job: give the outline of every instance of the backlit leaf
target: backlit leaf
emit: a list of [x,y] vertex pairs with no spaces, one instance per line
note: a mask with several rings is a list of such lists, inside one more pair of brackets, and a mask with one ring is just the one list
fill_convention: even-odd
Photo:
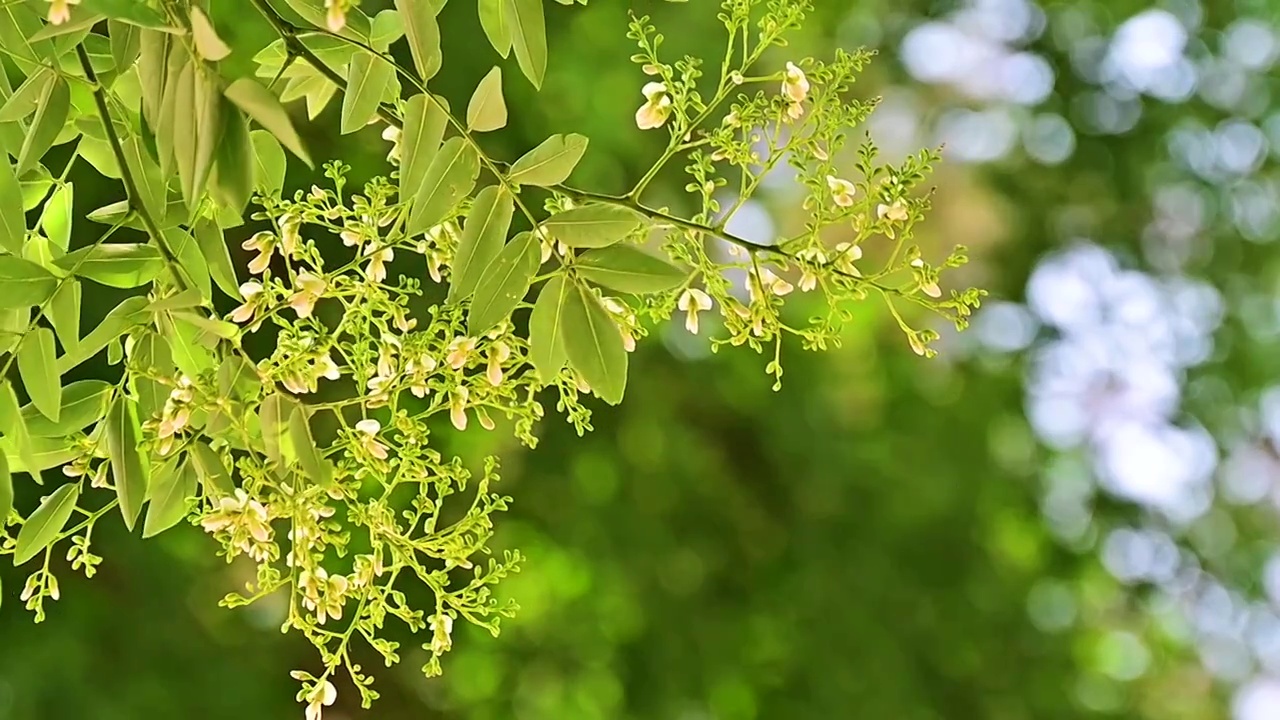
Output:
[[405,35],[405,23],[403,17],[398,11],[388,9],[380,12],[374,17],[371,26],[370,45],[380,52],[386,52],[390,45]]
[[138,58],[140,53],[142,29],[134,25],[112,19],[107,22],[108,36],[115,67],[119,72],[123,72],[131,67]]
[[438,154],[447,122],[447,115],[440,107],[424,94],[412,96],[407,102],[404,118],[404,126],[400,142],[401,151],[400,192],[402,199],[412,198],[419,188],[434,157]]
[[60,412],[56,421],[49,418],[32,404],[23,407],[21,412],[29,435],[33,437],[64,437],[79,431],[101,418],[106,406],[106,402],[115,388],[110,384],[100,380],[84,380],[71,383],[60,389]]
[[67,82],[60,76],[56,76],[53,81],[46,86],[40,97],[31,126],[20,151],[17,164],[17,174],[20,176],[33,168],[53,144],[66,125],[70,110],[70,91]]
[[57,78],[57,74],[46,68],[41,67],[27,77],[0,107],[0,122],[11,122],[25,119],[34,113],[42,99],[48,92],[49,86],[54,83]]
[[[264,399],[259,409],[259,417],[263,441],[264,453],[268,459],[278,467],[286,467],[285,448],[289,432],[289,419],[296,403],[291,398],[278,394],[271,394]],[[292,455],[292,445],[289,449]]]
[[482,189],[476,196],[464,225],[452,266],[451,284],[448,298],[451,303],[471,296],[488,266],[503,248],[514,215],[514,201],[510,193],[495,185]]
[[642,216],[627,208],[615,205],[593,204],[575,208],[553,215],[543,223],[543,227],[557,240],[571,247],[584,248],[604,247],[620,241],[641,227],[643,220]]
[[255,162],[255,187],[268,195],[277,193],[282,189],[286,171],[286,158],[280,144],[273,135],[264,130],[254,130],[250,134]]
[[506,17],[507,9],[506,0],[479,0],[478,9],[481,25],[490,43],[502,58],[506,58],[510,52],[512,40],[510,28]]
[[620,330],[598,299],[586,286],[576,284],[567,295],[563,308],[563,339],[568,360],[597,395],[610,404],[617,405],[622,399],[625,389],[628,360]]
[[272,93],[253,79],[242,77],[229,85],[224,93],[227,98],[270,133],[286,147],[310,167],[312,163],[310,157],[295,130],[287,112]]
[[421,0],[395,0],[395,5],[404,23],[404,30],[419,78],[424,82],[431,79],[440,69],[442,58],[440,48],[440,32],[435,12],[428,3]]
[[58,373],[65,373],[93,357],[130,329],[149,318],[145,311],[149,301],[144,297],[135,296],[124,300],[109,312],[100,323],[73,348],[66,348],[66,353],[58,359]]
[[547,60],[547,50],[543,0],[503,0],[506,12],[504,16],[510,28],[512,43],[518,63],[523,73],[535,87],[540,89],[545,75]]
[[195,469],[191,460],[187,459],[179,464],[176,458],[165,463],[152,479],[152,483],[149,492],[149,504],[142,534],[144,539],[153,537],[173,527],[183,520],[187,513],[188,499],[195,497],[197,481]]
[[504,248],[499,253],[485,269],[471,302],[468,317],[468,335],[479,336],[507,317],[525,296],[540,264],[540,245],[531,233],[522,233]]
[[194,226],[193,231],[201,252],[207,265],[209,273],[222,291],[232,298],[240,298],[235,272],[223,231],[213,222],[207,219],[200,219]]
[[44,327],[36,327],[28,333],[18,349],[17,363],[24,387],[36,408],[51,421],[58,422],[61,408],[61,394],[60,379],[56,366],[56,346],[53,331]]
[[214,157],[214,164],[210,177],[210,192],[220,205],[238,214],[242,213],[251,199],[255,181],[255,167],[260,160],[255,159],[254,147],[250,137],[247,121],[240,113],[227,111],[223,115],[223,132]]
[[588,138],[580,134],[558,135],[552,136],[517,160],[511,167],[509,178],[513,183],[546,187],[564,182],[579,162],[588,147]]
[[78,280],[71,278],[63,279],[45,309],[45,315],[49,320],[64,348],[73,348],[79,343],[79,325],[82,295],[82,287]]
[[502,91],[501,72],[500,67],[494,67],[479,83],[472,96],[467,109],[467,125],[470,130],[483,132],[499,129],[506,125],[508,114]]
[[147,495],[148,485],[148,468],[140,454],[140,431],[133,402],[121,394],[112,402],[105,419],[105,435],[109,462],[120,508],[127,529],[132,531]]
[[3,442],[7,445],[6,452],[12,451],[10,461],[10,470],[16,472],[28,472],[37,482],[41,482],[39,472],[42,468],[29,432],[25,418],[19,406],[16,394],[11,383],[6,380],[0,382],[0,429],[4,434]]
[[289,419],[289,436],[304,475],[310,481],[326,488],[331,482],[332,477],[329,463],[321,454],[312,434],[305,408],[296,404]]
[[80,491],[78,483],[69,483],[62,486],[48,496],[23,524],[18,536],[14,550],[14,565],[19,566],[31,560],[53,543],[70,519],[78,501]]
[[42,304],[51,297],[57,286],[57,278],[47,270],[37,264],[21,258],[10,255],[0,255],[0,308],[23,308]]
[[544,284],[535,303],[529,322],[529,358],[544,383],[554,379],[566,362],[563,335],[563,325],[564,311],[569,293],[576,292],[575,286],[562,275],[556,275]]
[[196,442],[191,446],[190,455],[201,483],[204,487],[205,493],[214,497],[229,496],[234,494],[235,488],[231,476],[221,458],[206,442]]
[[479,170],[479,159],[474,149],[461,137],[455,137],[445,142],[433,159],[414,198],[405,233],[409,236],[420,234],[444,220],[474,186]]
[[377,115],[379,105],[388,85],[395,77],[394,67],[385,60],[371,53],[363,52],[355,56],[348,68],[347,81],[341,115],[341,133],[346,134],[360,130],[370,123]]
[[231,49],[219,36],[211,21],[198,6],[192,5],[190,17],[192,35],[197,53],[204,59],[210,61],[222,60],[231,53]]
[[12,254],[20,254],[26,230],[21,187],[7,156],[0,158],[0,247]]
[[12,476],[7,459],[3,454],[0,454],[0,527],[4,526],[13,509],[14,492],[13,489]]
[[93,245],[70,253],[54,262],[58,267],[79,277],[87,278],[104,285],[120,288],[140,287],[154,280],[164,268],[163,256],[155,246],[129,243]]
[[64,251],[69,248],[72,226],[74,188],[72,183],[65,183],[59,185],[45,205],[40,220],[40,225],[46,237],[57,247]]
[[581,278],[617,291],[636,294],[657,293],[677,287],[687,276],[686,272],[662,259],[631,245],[615,245],[585,252],[576,259],[575,268]]

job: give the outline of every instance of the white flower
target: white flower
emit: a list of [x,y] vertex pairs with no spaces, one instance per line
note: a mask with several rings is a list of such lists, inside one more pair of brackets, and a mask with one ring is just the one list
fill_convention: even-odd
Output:
[[295,255],[298,249],[300,241],[300,227],[301,221],[299,217],[293,214],[287,214],[280,220],[280,228],[281,232],[280,236],[282,248],[286,256],[291,257]]
[[465,366],[469,358],[471,352],[475,349],[477,342],[475,338],[464,337],[455,339],[449,346],[445,361],[450,367],[456,370],[460,369]]
[[400,148],[401,130],[395,126],[389,125],[382,131],[381,138],[392,143],[392,148],[387,157],[388,162],[399,162],[400,158]]
[[692,334],[698,334],[698,312],[712,309],[712,299],[702,290],[695,288],[688,288],[681,295],[678,301],[678,309],[687,313],[685,328]]
[[80,0],[49,0],[50,6],[48,17],[48,22],[53,25],[60,25],[70,20],[70,5],[76,5],[80,4]]
[[429,625],[433,632],[433,638],[431,646],[432,652],[438,654],[448,651],[451,647],[451,633],[453,626],[453,618],[446,613],[439,613],[428,617]]
[[861,274],[853,264],[856,261],[862,258],[863,252],[860,246],[845,242],[835,246],[834,251],[836,255],[834,263],[836,269],[843,273],[857,277],[861,277]]
[[848,208],[853,205],[855,201],[856,186],[852,182],[829,175],[826,178],[829,189],[832,194],[833,199],[837,206]]
[[466,387],[460,386],[451,398],[450,413],[451,422],[457,430],[462,431],[466,429],[467,425],[467,417],[465,411],[467,402],[469,398],[469,392]]
[[394,252],[392,248],[386,247],[371,254],[369,263],[366,273],[369,278],[374,282],[382,282],[386,277],[386,271],[385,264],[394,259]]
[[637,126],[643,130],[660,128],[666,121],[669,115],[672,102],[668,94],[666,84],[658,82],[649,82],[641,90],[647,101],[636,112],[635,119]]
[[332,32],[339,32],[345,27],[346,21],[346,5],[349,0],[325,0],[325,6],[327,10],[326,22],[328,29]]
[[242,248],[246,250],[256,250],[259,254],[247,265],[251,274],[261,274],[269,267],[275,247],[275,238],[271,233],[263,231],[256,234],[242,244]]
[[296,282],[299,289],[290,299],[290,305],[300,318],[309,318],[312,314],[316,303],[326,290],[327,284],[325,280],[311,273],[304,272],[297,275]]
[[[801,277],[797,285],[802,292],[809,292],[816,288],[819,280],[817,274],[809,267],[806,266],[801,268]],[[823,252],[817,248],[808,248],[797,253],[797,258],[819,266],[825,265],[827,260]]]
[[428,273],[432,280],[437,283],[442,283],[443,277],[441,271],[443,264],[443,257],[439,252],[432,250],[426,253],[426,257],[428,268]]
[[782,85],[782,93],[793,103],[800,103],[805,100],[810,89],[810,84],[804,72],[792,62],[787,62]]
[[355,428],[360,435],[359,440],[362,447],[372,456],[381,460],[387,459],[388,455],[387,448],[378,442],[376,438],[381,429],[380,423],[373,419],[364,419],[355,424]]
[[756,281],[750,288],[750,294],[753,301],[757,299],[756,294],[756,284],[763,293],[770,294],[777,296],[783,296],[791,292],[794,288],[790,283],[774,274],[771,270],[765,268],[755,275]]
[[308,704],[305,714],[305,720],[321,720],[323,707],[332,706],[336,700],[337,694],[335,686],[330,682],[326,680],[320,685],[308,696]]
[[[920,287],[922,292],[928,296],[934,298],[940,298],[943,292],[936,282],[927,279],[927,276],[922,273],[920,275],[921,283]],[[913,268],[923,269],[924,263],[922,259],[917,258],[910,263]]]
[[317,365],[317,373],[319,377],[323,377],[332,380],[338,380],[341,376],[341,372],[339,367],[328,353],[318,360]]
[[891,221],[904,222],[909,218],[907,208],[903,200],[900,199],[895,201],[892,205],[880,204],[877,208],[877,215],[879,219],[887,219]]
[[351,230],[343,230],[338,234],[344,246],[356,248],[356,252],[360,254],[363,242],[361,235],[355,231]]
[[492,347],[489,354],[489,359],[486,376],[491,385],[496,386],[501,384],[503,377],[502,365],[510,356],[510,347],[505,343],[501,342],[497,342]]
[[805,111],[802,104],[793,102],[787,105],[786,112],[787,117],[791,120],[797,120],[803,116]]
[[231,312],[230,318],[234,322],[243,324],[251,320],[256,313],[257,303],[255,299],[264,289],[260,283],[253,281],[248,281],[239,286],[239,291],[246,301]]

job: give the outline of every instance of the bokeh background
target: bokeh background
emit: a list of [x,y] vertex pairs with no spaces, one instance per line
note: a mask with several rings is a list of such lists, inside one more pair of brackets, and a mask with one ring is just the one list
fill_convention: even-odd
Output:
[[[717,353],[678,326],[661,330],[634,355],[627,402],[600,410],[586,439],[553,417],[532,453],[499,434],[470,433],[450,442],[469,459],[500,452],[514,509],[501,520],[498,547],[520,547],[530,561],[505,588],[524,608],[496,640],[473,628],[459,629],[442,678],[425,680],[411,643],[400,667],[380,671],[381,701],[366,714],[346,691],[324,717],[474,720],[1054,719],[1267,720],[1280,717],[1280,302],[1280,73],[1280,5],[1273,0],[950,0],[820,0],[806,29],[764,66],[866,45],[880,53],[856,89],[883,102],[866,128],[890,158],[945,143],[932,212],[917,239],[933,258],[959,243],[971,246],[975,262],[955,278],[993,293],[968,333],[945,332],[938,360],[918,359],[882,308],[868,302],[838,350],[813,355],[788,346],[784,389],[773,393],[761,358],[745,350]],[[6,566],[0,620],[0,719],[300,718],[288,670],[316,665],[306,642],[279,633],[278,606],[222,611],[215,602],[247,578],[215,558],[213,542],[187,526],[145,543],[106,526],[94,543],[107,560],[92,582],[62,572],[62,598],[37,627],[15,598],[23,576]],[[671,52],[720,57],[714,2],[592,0],[587,8],[547,3],[552,61],[541,96],[509,71],[510,127],[485,139],[494,154],[512,158],[553,132],[583,132],[593,141],[576,183],[605,191],[623,190],[648,167],[664,138],[636,131],[632,118],[643,81],[624,36],[628,10],[654,15]],[[484,42],[472,3],[454,0],[444,9],[446,68],[433,87],[459,106],[497,59]],[[340,149],[358,179],[380,173],[387,148],[376,127],[339,140],[335,105],[306,130],[318,157]],[[783,171],[734,223],[737,233],[764,241],[800,222],[799,199]],[[213,0],[219,32],[265,46],[270,31],[238,0]],[[119,187],[83,164],[73,172],[78,212],[121,199]],[[667,174],[650,200],[682,208],[682,177]],[[288,185],[305,188],[313,178],[292,169]],[[251,74],[251,55],[227,61]]]

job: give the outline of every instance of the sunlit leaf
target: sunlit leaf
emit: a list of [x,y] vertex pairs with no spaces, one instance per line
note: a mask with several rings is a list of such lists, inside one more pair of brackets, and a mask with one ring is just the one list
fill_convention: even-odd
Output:
[[571,247],[584,248],[604,247],[620,241],[641,227],[644,219],[639,214],[625,207],[603,204],[591,204],[557,213],[546,220],[542,225],[555,239]]
[[194,378],[213,368],[215,359],[211,349],[218,342],[218,335],[210,329],[201,327],[190,321],[190,316],[184,317],[175,313],[169,319],[165,333],[175,364],[186,376]]
[[39,104],[49,91],[49,86],[53,84],[57,78],[57,74],[48,69],[42,67],[28,76],[8,98],[0,108],[0,122],[10,122],[23,120],[30,116],[36,111]]
[[563,334],[564,311],[569,293],[576,292],[575,286],[562,275],[556,275],[543,286],[535,303],[529,322],[529,359],[545,384],[554,379],[566,362]]
[[[285,5],[307,22],[318,27],[327,29],[328,25],[326,5],[324,0],[282,0]],[[348,5],[345,15],[345,24],[337,34],[362,41],[368,41],[371,30],[371,21],[359,8]],[[281,0],[271,0],[270,4],[278,5]]]
[[567,295],[563,307],[563,338],[568,361],[600,398],[613,405],[620,403],[625,390],[628,360],[620,330],[594,294],[586,286],[576,285]]
[[0,3],[0,44],[22,73],[28,75],[54,57],[54,49],[51,40],[30,41],[29,38],[42,28],[41,16],[32,8],[39,5],[17,2]]
[[66,271],[108,286],[120,288],[140,287],[154,280],[164,268],[163,256],[155,246],[129,243],[93,245],[70,253],[56,261],[56,265]]
[[119,72],[123,72],[131,67],[138,58],[140,53],[142,29],[134,25],[112,19],[107,22],[108,36],[115,67]]
[[451,284],[448,298],[451,303],[470,297],[488,266],[503,248],[514,215],[514,200],[510,193],[495,185],[482,189],[476,196],[464,225],[452,266]]
[[121,512],[127,529],[132,531],[147,495],[148,485],[148,468],[140,454],[140,431],[133,402],[120,393],[109,407],[105,420],[105,435],[108,457]]
[[4,526],[13,509],[14,492],[13,487],[12,476],[7,459],[1,452],[0,455],[0,527]]
[[547,60],[546,30],[542,0],[503,0],[506,11],[504,17],[510,29],[512,43],[519,66],[524,74],[535,87],[540,89],[545,75]]
[[510,52],[512,40],[506,14],[508,12],[506,0],[479,0],[478,9],[481,25],[490,43],[502,58],[506,58]]
[[188,499],[195,497],[197,481],[195,467],[190,459],[184,460],[179,466],[176,458],[165,463],[152,479],[152,483],[149,492],[149,504],[142,535],[144,539],[153,537],[173,527],[183,520],[187,513]]
[[218,203],[237,214],[242,213],[251,199],[255,181],[255,169],[258,162],[255,158],[254,148],[246,121],[240,113],[224,108],[223,119],[223,132],[216,151],[209,182],[209,190]]
[[264,130],[254,130],[250,134],[256,166],[255,185],[259,190],[269,195],[277,193],[282,189],[286,171],[286,158],[280,144],[273,135]]
[[479,159],[474,149],[461,136],[447,140],[432,161],[414,198],[405,233],[410,236],[422,233],[445,219],[474,186],[479,170]]
[[115,389],[111,384],[100,380],[83,380],[70,383],[61,388],[59,400],[60,412],[56,421],[48,417],[33,404],[24,407],[21,412],[27,427],[28,434],[33,437],[64,437],[79,431],[101,418],[105,409],[107,400]]
[[61,393],[60,378],[56,366],[56,345],[52,330],[44,327],[36,327],[29,332],[18,348],[17,362],[23,385],[36,408],[51,421],[58,422],[61,410]]
[[409,44],[414,63],[420,79],[424,81],[431,79],[439,71],[442,58],[440,48],[440,32],[435,13],[428,2],[421,0],[395,0],[395,5],[400,14],[404,24],[404,32]]
[[291,457],[293,453],[292,445],[287,442],[289,431],[289,419],[296,403],[291,398],[278,394],[271,394],[263,400],[259,409],[259,417],[263,441],[264,453],[268,459],[278,467],[287,467],[286,444]]
[[201,252],[206,262],[209,273],[220,289],[230,297],[240,299],[238,284],[227,244],[222,231],[214,222],[202,218],[195,224],[193,231]]
[[379,105],[389,83],[394,79],[395,73],[394,67],[383,59],[371,53],[366,52],[356,55],[349,65],[341,117],[341,133],[346,134],[360,130],[370,123],[377,115]]
[[499,129],[507,124],[507,110],[502,91],[501,72],[500,67],[494,67],[479,83],[472,96],[467,109],[467,125],[470,130],[483,132]]
[[196,289],[205,302],[212,301],[212,284],[210,271],[200,247],[192,232],[179,227],[173,227],[163,231],[165,241],[176,257],[185,282],[188,286]]
[[372,20],[370,35],[370,45],[380,52],[386,52],[390,45],[405,35],[405,23],[403,17],[398,11],[389,9],[380,11]]
[[164,93],[165,84],[168,74],[168,59],[172,38],[169,34],[154,30],[143,29],[139,31],[139,54],[137,72],[141,90],[141,99],[143,114],[148,123],[153,127],[157,126]]
[[581,159],[588,146],[588,138],[580,134],[558,135],[552,136],[520,158],[512,165],[509,176],[511,181],[520,184],[546,187],[564,182]]
[[540,264],[540,245],[531,233],[522,233],[500,251],[485,269],[481,280],[475,289],[468,315],[468,334],[473,337],[483,334],[508,316],[525,296]]
[[168,25],[167,18],[161,13],[146,3],[135,0],[82,0],[81,4],[87,9],[112,19],[135,25],[143,28],[164,29],[168,32],[175,32]]
[[11,383],[4,379],[0,384],[0,431],[3,431],[5,443],[18,461],[17,464],[10,462],[10,470],[16,472],[28,472],[36,481],[40,482],[39,472],[42,468],[23,414],[19,406],[16,394]]
[[72,226],[74,185],[70,182],[59,185],[45,205],[40,220],[40,225],[46,237],[57,247],[64,251],[69,248]]
[[192,5],[190,13],[192,35],[197,53],[204,59],[210,61],[222,60],[230,54],[231,50],[218,34],[210,20],[198,6]]
[[21,253],[26,230],[21,187],[7,157],[0,157],[0,247],[12,254]]
[[404,126],[400,143],[401,151],[400,192],[402,198],[412,198],[420,188],[433,159],[439,152],[448,116],[440,107],[424,94],[412,96],[407,102],[404,118]]
[[322,456],[312,434],[306,410],[296,403],[289,420],[289,436],[304,475],[306,479],[323,487],[329,486],[332,479],[331,467],[326,459]]
[[42,304],[51,297],[57,286],[57,278],[47,270],[37,264],[21,258],[10,255],[0,255],[0,308],[28,307]]
[[310,157],[295,130],[287,112],[271,92],[251,78],[241,78],[229,84],[224,93],[227,98],[270,133],[286,147],[310,167],[312,163]]
[[70,277],[62,280],[44,311],[64,348],[73,348],[79,343],[79,325],[82,295],[82,287],[78,280]]
[[125,299],[109,312],[99,324],[91,331],[73,348],[66,348],[66,353],[58,359],[58,373],[65,373],[93,357],[131,328],[148,319],[146,308],[148,304],[146,297],[135,297]]
[[585,252],[577,258],[574,265],[579,277],[611,289],[626,293],[641,294],[661,292],[677,287],[689,274],[679,268],[632,245],[614,245]]
[[14,565],[19,566],[31,560],[53,543],[69,521],[78,501],[80,492],[78,483],[70,483],[60,487],[46,498],[21,527],[14,550]]
[[207,495],[217,497],[234,495],[235,487],[230,474],[218,454],[206,442],[196,442],[191,446],[190,455],[198,475]]
[[34,167],[52,145],[65,126],[70,112],[70,92],[67,82],[58,75],[41,93],[32,123],[19,154],[16,173],[20,176]]

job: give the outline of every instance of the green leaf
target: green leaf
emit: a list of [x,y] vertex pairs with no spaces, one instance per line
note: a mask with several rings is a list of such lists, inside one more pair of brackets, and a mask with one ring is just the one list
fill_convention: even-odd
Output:
[[175,32],[168,24],[167,19],[163,14],[144,3],[136,0],[83,0],[83,7],[112,19],[138,26],[142,28],[163,29],[167,32]]
[[272,394],[264,399],[259,409],[259,417],[263,441],[264,453],[269,461],[280,467],[287,467],[285,452],[286,437],[289,432],[289,419],[296,403],[291,398],[278,394]]
[[412,198],[421,186],[431,162],[439,151],[448,117],[442,108],[424,94],[412,96],[407,102],[404,118],[404,126],[400,143],[401,150],[400,193],[402,200]]
[[168,325],[165,335],[171,350],[173,360],[181,371],[189,377],[194,378],[213,367],[214,359],[211,349],[217,342],[218,338],[217,334],[206,328],[200,327],[190,322],[190,317],[181,317],[174,315],[164,324]]
[[479,83],[470,100],[467,111],[467,125],[469,130],[483,132],[500,129],[506,125],[508,115],[502,91],[501,68],[495,66]]
[[209,269],[196,239],[191,232],[179,227],[172,227],[162,231],[166,242],[177,258],[178,264],[187,283],[198,291],[202,300],[207,303],[212,301],[212,283]]
[[280,192],[283,187],[286,170],[286,158],[280,144],[271,133],[263,130],[254,130],[250,134],[255,160],[255,187],[266,194],[272,195]]
[[328,462],[319,451],[310,428],[306,410],[301,405],[297,405],[289,417],[289,436],[305,477],[323,487],[329,486],[332,480],[331,469]]
[[405,34],[405,23],[401,14],[397,11],[388,9],[380,12],[374,17],[371,27],[370,45],[379,52],[387,52],[389,46]]
[[235,488],[232,478],[218,454],[205,442],[200,441],[195,443],[191,446],[190,455],[206,494],[214,497],[229,496],[234,494]]
[[19,472],[28,472],[37,482],[41,482],[39,472],[42,468],[33,443],[23,414],[18,404],[17,397],[11,383],[4,379],[0,385],[0,429],[5,435],[4,439],[19,461],[19,466],[15,467],[11,464],[11,470]]
[[347,81],[341,116],[341,134],[348,134],[362,129],[376,117],[381,100],[385,93],[388,85],[395,77],[394,67],[382,58],[367,52],[361,52],[354,57],[348,68]]
[[40,225],[46,236],[55,246],[65,251],[69,248],[72,226],[74,190],[73,183],[60,184],[46,203],[40,219]]
[[14,492],[11,473],[7,459],[4,455],[0,453],[0,529],[7,525],[7,520],[13,509]]
[[222,99],[215,84],[196,63],[188,63],[178,80],[173,142],[183,197],[188,208],[194,211],[202,197],[213,162],[214,155],[221,137]]
[[662,292],[679,286],[688,275],[685,271],[651,254],[631,245],[614,245],[584,253],[576,258],[575,267],[580,278],[620,292],[642,294]]
[[21,252],[26,230],[21,187],[7,156],[0,157],[0,247],[15,255]]
[[545,75],[547,60],[547,50],[544,11],[542,5],[543,0],[504,0],[506,18],[510,27],[513,46],[518,63],[523,73],[536,88],[540,89]]
[[164,268],[164,260],[156,246],[127,243],[92,245],[70,253],[54,262],[58,267],[79,277],[87,278],[104,285],[120,288],[140,287],[154,280]]
[[102,417],[106,402],[113,391],[113,386],[105,381],[97,380],[83,380],[71,383],[62,388],[60,394],[60,412],[56,421],[49,418],[32,404],[23,407],[21,411],[28,433],[32,437],[64,437],[74,434]]
[[43,98],[48,93],[49,87],[57,80],[57,74],[51,70],[41,67],[26,78],[23,82],[8,98],[0,109],[0,122],[11,122],[23,120],[35,112]]
[[479,0],[478,9],[481,25],[490,43],[502,58],[506,58],[510,51],[512,42],[511,33],[506,17],[507,9],[506,0]]
[[177,311],[171,315],[176,319],[180,319],[205,332],[224,339],[232,339],[238,335],[239,329],[235,324],[194,313],[181,311]]
[[208,61],[219,61],[230,55],[231,50],[219,36],[211,21],[199,7],[194,5],[191,7],[190,18],[192,35],[197,53],[204,59]]
[[451,283],[448,300],[453,303],[471,296],[488,266],[503,248],[514,214],[514,201],[512,196],[500,186],[494,185],[482,189],[476,196],[466,220],[452,266]]
[[22,308],[40,305],[49,299],[55,291],[58,281],[56,277],[38,264],[10,255],[0,255],[0,309],[9,308]]
[[215,223],[207,219],[200,219],[194,226],[193,231],[201,252],[207,265],[209,273],[222,291],[234,299],[240,299],[239,286],[224,234]]
[[[287,6],[309,23],[327,30],[328,25],[326,7],[323,0],[283,0]],[[363,41],[368,41],[371,31],[371,23],[369,17],[357,8],[348,4],[346,14],[346,21],[344,27],[336,34],[346,37]],[[280,0],[270,0],[269,4],[277,5]]]
[[148,468],[140,454],[140,432],[133,402],[120,393],[108,409],[105,421],[105,434],[109,462],[121,512],[127,529],[132,531],[147,495],[148,487]]
[[529,333],[529,358],[543,382],[548,383],[554,379],[567,360],[563,337],[564,312],[569,294],[577,289],[562,275],[556,275],[543,286],[530,316]]
[[87,335],[73,348],[66,348],[67,353],[58,359],[58,372],[64,374],[97,354],[130,329],[149,319],[146,309],[148,302],[145,297],[135,296],[126,299],[110,311],[93,331]]
[[53,331],[44,327],[38,327],[30,331],[19,347],[17,358],[19,372],[25,388],[33,403],[41,413],[54,422],[58,422],[61,408],[61,394],[60,379],[56,366],[56,346]]
[[31,127],[26,136],[18,157],[17,172],[19,176],[34,168],[66,126],[70,110],[70,90],[66,81],[60,76],[55,76],[54,80],[46,86],[40,96]]
[[440,32],[435,12],[425,0],[395,0],[395,5],[404,22],[405,33],[419,78],[424,82],[434,77],[441,67]]
[[414,236],[424,232],[444,220],[471,191],[478,175],[480,163],[477,154],[462,137],[454,137],[445,142],[433,159],[415,196],[405,232],[407,236]]
[[64,278],[43,312],[53,326],[58,338],[66,349],[74,348],[79,342],[79,325],[81,308],[82,290],[81,284],[75,278]]
[[637,213],[622,206],[603,204],[591,204],[557,213],[546,220],[542,225],[552,237],[570,247],[583,248],[603,247],[619,242],[640,228],[645,220]]
[[153,537],[175,526],[185,518],[188,508],[188,498],[195,498],[197,481],[195,469],[190,458],[176,467],[176,458],[164,464],[154,478],[149,497],[150,502],[143,530],[143,539]]
[[138,75],[143,115],[153,129],[158,123],[168,74],[168,60],[172,39],[169,34],[153,30],[139,30],[139,42]]
[[107,31],[115,67],[118,72],[123,72],[130,68],[138,58],[140,53],[142,30],[137,26],[112,19],[107,22]]
[[620,404],[625,389],[628,360],[620,330],[596,297],[586,286],[576,284],[568,293],[563,308],[563,340],[568,360],[572,367],[579,372],[597,395],[611,405]]
[[158,165],[148,153],[140,137],[135,136],[121,142],[127,166],[137,182],[142,204],[154,217],[162,217],[166,208],[167,182]]
[[0,311],[0,353],[7,353],[12,351],[18,344],[27,328],[31,318],[31,307],[7,308]]
[[53,543],[69,521],[78,501],[80,491],[78,483],[70,483],[62,486],[48,496],[23,524],[18,536],[14,550],[14,565],[19,566],[31,560]]
[[229,85],[224,92],[227,98],[270,133],[311,168],[312,162],[293,126],[287,112],[271,92],[251,78],[240,78]]
[[[240,112],[224,112],[223,135],[218,144],[210,177],[210,191],[219,205],[238,215],[244,211],[251,199],[255,183],[255,168],[260,160],[256,160],[247,122]],[[276,148],[283,164],[283,155],[277,144]]]
[[517,160],[511,167],[509,179],[518,184],[546,187],[559,184],[566,180],[583,156],[588,146],[588,138],[578,134],[561,135],[555,134]]
[[156,157],[162,175],[167,179],[173,171],[175,148],[183,134],[178,129],[179,122],[186,127],[194,127],[194,79],[195,71],[189,55],[183,45],[173,43],[170,47],[163,87],[164,94],[159,104],[159,114],[154,126]]
[[32,6],[26,3],[7,2],[0,5],[0,45],[13,60],[21,72],[28,75],[41,65],[53,60],[54,53],[52,42],[47,40],[33,42],[27,39],[41,29],[41,19]]
[[540,245],[531,233],[521,233],[497,255],[484,271],[483,277],[477,286],[470,306],[468,318],[468,335],[479,336],[507,317],[525,296],[540,264]]

